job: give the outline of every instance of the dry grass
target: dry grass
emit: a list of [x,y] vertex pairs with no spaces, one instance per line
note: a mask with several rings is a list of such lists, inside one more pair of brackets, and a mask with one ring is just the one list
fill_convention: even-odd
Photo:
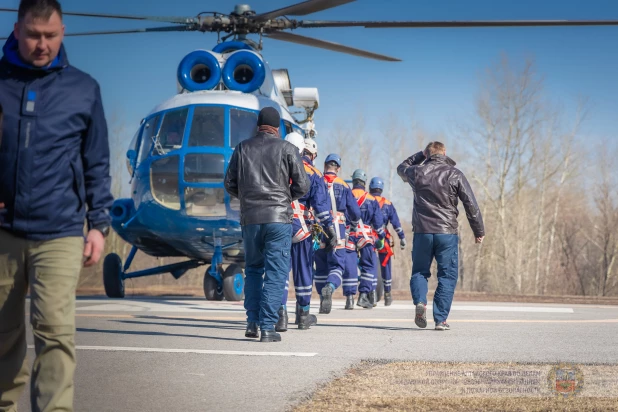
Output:
[[[582,392],[569,398],[556,397],[550,386],[551,369],[557,365],[545,364],[488,364],[415,362],[398,362],[388,363],[364,362],[322,387],[308,400],[293,408],[294,412],[324,411],[332,412],[343,411],[487,411],[618,411],[618,367],[610,365],[577,365],[583,372],[584,380]],[[488,393],[484,396],[465,392],[466,387],[483,391],[490,390],[519,390],[520,392]],[[462,375],[436,376],[444,372]],[[488,377],[488,373],[498,374]],[[433,379],[427,384],[426,379]]]

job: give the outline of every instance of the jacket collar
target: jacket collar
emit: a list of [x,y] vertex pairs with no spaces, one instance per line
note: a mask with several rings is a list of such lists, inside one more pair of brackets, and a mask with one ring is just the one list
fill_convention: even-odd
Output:
[[302,160],[311,165],[311,166],[315,166],[314,165],[312,161],[309,157],[305,155],[306,156],[302,156]]
[[18,46],[18,42],[13,33],[12,32],[2,48],[4,55],[2,59],[14,66],[30,70],[44,72],[50,72],[59,70],[68,66],[68,60],[64,46],[62,44],[58,55],[51,64],[46,67],[40,68],[25,62],[19,54]]
[[258,131],[254,137],[258,137],[273,138],[280,138],[279,136],[265,132],[261,131]]
[[438,163],[443,163],[447,164],[451,166],[455,166],[456,162],[449,157],[445,155],[439,154],[435,154],[430,156],[427,160],[428,162],[430,161]]

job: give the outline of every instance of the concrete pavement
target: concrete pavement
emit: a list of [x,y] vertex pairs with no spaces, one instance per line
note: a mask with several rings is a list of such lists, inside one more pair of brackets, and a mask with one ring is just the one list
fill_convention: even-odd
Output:
[[[262,343],[244,337],[245,317],[242,302],[207,302],[202,299],[152,298],[113,300],[105,298],[82,298],[78,300],[77,323],[78,366],[76,376],[76,411],[235,411],[242,410],[283,411],[310,395],[315,388],[363,359],[432,360],[438,361],[618,363],[618,306],[605,306],[454,302],[449,319],[451,331],[441,332],[433,330],[433,321],[424,329],[418,329],[413,322],[414,311],[411,302],[398,301],[386,309],[381,301],[377,308],[367,310],[357,307],[352,311],[343,310],[344,301],[335,301],[331,315],[318,315],[318,324],[307,331],[299,331],[293,324],[280,343]],[[30,409],[26,393],[19,408]],[[31,362],[34,353],[31,347],[29,354]],[[27,341],[32,345],[31,331]],[[311,313],[318,313],[316,304]]]

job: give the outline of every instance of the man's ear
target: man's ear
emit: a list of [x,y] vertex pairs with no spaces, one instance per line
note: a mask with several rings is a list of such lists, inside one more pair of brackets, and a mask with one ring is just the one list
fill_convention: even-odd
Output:
[[15,39],[19,40],[19,24],[17,21],[14,25],[13,36],[14,34]]

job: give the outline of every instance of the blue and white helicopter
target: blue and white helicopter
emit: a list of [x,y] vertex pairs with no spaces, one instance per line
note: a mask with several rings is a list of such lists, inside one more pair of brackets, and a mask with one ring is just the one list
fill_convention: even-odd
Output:
[[[115,252],[106,256],[103,265],[104,286],[108,298],[123,298],[125,293],[124,281],[131,278],[168,273],[178,279],[190,269],[209,265],[204,276],[205,299],[238,301],[244,298],[244,255],[239,217],[239,202],[224,191],[223,177],[234,148],[239,142],[252,136],[256,129],[258,111],[267,106],[276,107],[281,115],[282,136],[294,131],[306,137],[316,138],[313,116],[319,105],[318,89],[312,88],[292,88],[288,70],[271,70],[261,54],[263,37],[384,61],[401,61],[392,57],[291,33],[285,30],[331,27],[398,28],[435,28],[618,25],[617,21],[430,21],[315,21],[290,19],[286,16],[302,16],[350,3],[356,0],[308,0],[281,9],[258,14],[248,5],[237,5],[232,13],[201,13],[195,17],[149,17],[88,13],[62,12],[67,15],[164,22],[175,24],[170,26],[140,29],[65,34],[71,36],[181,31],[213,32],[218,34],[218,43],[213,49],[192,51],[183,58],[177,69],[178,93],[155,107],[142,121],[129,146],[127,153],[127,164],[132,183],[130,198],[116,200],[111,210],[113,228],[132,248],[125,262]],[[130,271],[131,264],[138,250],[155,257],[187,257],[186,261],[139,271]],[[293,117],[291,106],[304,110],[304,120]],[[247,35],[259,35],[259,43],[249,40]],[[17,12],[13,9],[0,8],[0,11]]]

